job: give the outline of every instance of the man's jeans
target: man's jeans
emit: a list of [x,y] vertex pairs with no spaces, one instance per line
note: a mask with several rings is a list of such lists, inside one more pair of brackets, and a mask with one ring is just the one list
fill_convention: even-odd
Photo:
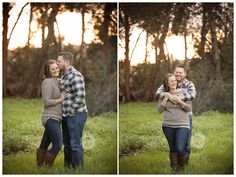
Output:
[[191,113],[189,117],[190,125],[190,130],[188,139],[186,144],[185,153],[186,162],[188,162],[190,155],[191,150],[190,147],[191,140],[192,134],[192,115]]
[[170,153],[177,153],[179,155],[184,156],[185,154],[185,149],[186,145],[189,135],[189,129],[187,128],[173,128],[162,126],[163,131],[167,139],[170,149]]
[[87,119],[87,112],[75,112],[77,113],[73,116],[64,117],[62,123],[63,136],[64,150],[64,163],[65,167],[71,168],[71,167],[75,168],[81,166],[83,167],[84,151],[83,149],[82,138],[84,126]]
[[45,126],[45,130],[42,138],[41,143],[39,147],[41,149],[45,149],[46,151],[51,142],[52,143],[52,147],[49,151],[50,154],[55,155],[59,152],[62,146],[62,139],[60,123],[59,121],[49,118],[46,122]]

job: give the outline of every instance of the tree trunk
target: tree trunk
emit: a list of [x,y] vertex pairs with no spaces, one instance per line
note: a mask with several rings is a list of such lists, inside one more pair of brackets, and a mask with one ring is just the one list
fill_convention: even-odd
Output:
[[189,59],[187,57],[187,48],[188,50],[187,41],[187,30],[185,27],[184,37],[185,51],[185,56],[184,63],[186,70],[187,72],[189,68]]
[[206,26],[207,20],[207,14],[206,10],[204,6],[204,3],[203,5],[203,15],[202,20],[203,18],[202,22],[201,33],[201,40],[199,48],[199,54],[203,60],[204,58],[205,60],[205,49],[206,37],[207,31],[208,31]]
[[10,3],[3,3],[3,97],[6,97],[7,95],[7,81],[8,65],[8,41],[7,37],[8,29],[8,24],[9,12],[11,8],[10,5]]
[[82,27],[82,31],[81,40],[80,53],[79,62],[79,66],[80,72],[82,72],[83,74],[84,70],[84,59],[85,53],[84,49],[85,45],[84,47],[85,44],[84,42],[85,28],[85,11],[83,7],[82,7],[81,11],[81,15],[82,21],[81,19]]
[[124,19],[125,25],[124,23],[125,33],[125,101],[128,102],[130,101],[130,68],[129,51],[129,39],[130,35],[129,34],[130,30],[129,19],[128,15],[125,13]]
[[[27,46],[30,47],[31,33],[31,24],[33,15],[32,8],[33,7],[30,7],[30,13],[29,24],[28,35]],[[31,6],[31,4],[29,5]]]
[[48,32],[47,37],[45,41],[45,47],[47,47],[51,44],[53,43],[55,44],[57,43],[55,35],[54,27],[54,23],[56,20],[56,16],[58,12],[59,8],[59,5],[57,4],[52,4],[53,10],[52,10],[50,15],[48,19],[47,18],[47,22]]
[[146,36],[145,49],[145,56],[144,63],[147,64],[148,50],[148,37],[149,35],[147,31],[146,32]]
[[214,61],[216,65],[215,75],[216,79],[219,79],[221,76],[221,61],[219,51],[218,43],[215,29],[216,29],[215,21],[212,19],[214,18],[212,18],[210,26],[211,30],[212,46],[213,53],[214,57]]

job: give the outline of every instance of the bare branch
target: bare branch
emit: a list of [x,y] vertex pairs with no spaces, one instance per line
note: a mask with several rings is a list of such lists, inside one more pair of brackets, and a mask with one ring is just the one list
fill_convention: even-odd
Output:
[[24,9],[29,3],[28,1],[22,8],[15,23],[11,31],[10,35],[8,39],[8,45],[9,43],[9,42],[11,38],[13,32],[16,26],[16,25],[18,22]]

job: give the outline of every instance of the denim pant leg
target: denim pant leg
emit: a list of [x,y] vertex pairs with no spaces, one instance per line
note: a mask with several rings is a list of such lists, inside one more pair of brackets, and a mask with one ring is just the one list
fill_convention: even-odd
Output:
[[71,158],[72,158],[71,156],[71,152],[70,148],[71,150],[70,141],[70,137],[68,128],[67,123],[68,118],[63,118],[62,125],[63,140],[64,148],[64,165],[65,167],[69,167],[69,169],[72,165]]
[[190,132],[189,128],[178,128],[176,129],[175,138],[175,147],[178,155],[184,156],[185,154],[185,146],[187,142],[189,136],[189,132]]
[[175,144],[175,129],[173,128],[162,126],[163,131],[166,138],[167,139],[170,150],[170,153],[176,153]]
[[47,149],[51,142],[48,136],[47,135],[47,129],[45,128],[42,139],[40,144],[39,149],[42,149],[47,150]]
[[[67,145],[68,149],[66,148],[65,147],[66,151],[68,150],[67,154],[65,154],[65,156],[68,155],[69,157],[64,159],[67,159],[68,162],[65,163],[68,167],[73,166],[73,168],[80,166],[83,166],[84,152],[82,142],[82,138],[84,126],[87,119],[87,112],[77,112],[75,116],[69,116],[63,120],[66,120],[64,121],[66,128],[63,129],[67,131],[67,132],[64,137],[66,138],[64,142],[69,144]],[[67,137],[66,135],[67,133]]]
[[49,151],[49,153],[53,155],[57,155],[60,150],[61,150],[62,146],[62,139],[60,123],[59,121],[52,119],[48,119],[45,126],[46,127],[48,136],[52,144],[52,148]]
[[187,162],[189,160],[189,158],[191,151],[190,147],[192,134],[192,115],[191,113],[189,117],[190,125],[190,130],[188,139],[186,145],[185,152],[185,156]]
[[50,144],[51,143],[52,143],[52,147],[49,151],[50,154],[57,155],[60,150],[62,146],[62,138],[61,133],[60,122],[56,120],[49,118],[46,123],[45,125],[45,129],[43,137],[39,148],[41,149],[45,149],[46,150]]

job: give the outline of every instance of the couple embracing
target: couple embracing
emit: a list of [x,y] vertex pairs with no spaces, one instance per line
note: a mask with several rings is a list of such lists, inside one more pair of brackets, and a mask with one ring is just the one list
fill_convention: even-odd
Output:
[[[48,60],[45,65],[44,70],[44,79],[42,85],[42,92],[43,108],[41,117],[42,123],[45,129],[41,142],[36,154],[37,164],[39,167],[44,166],[50,167],[52,166],[57,155],[62,147],[62,140],[64,145],[64,166],[70,168],[83,167],[84,151],[83,153],[82,137],[84,126],[87,119],[87,109],[85,99],[85,87],[84,78],[80,72],[73,67],[73,54],[69,52],[61,52],[58,56],[57,60]],[[59,79],[60,71],[63,75]],[[48,148],[51,143],[52,146],[49,150]],[[61,124],[62,126],[62,134],[61,131]]]
[[178,171],[183,169],[185,165],[187,165],[189,160],[190,154],[190,144],[192,132],[192,106],[191,101],[195,98],[196,94],[196,90],[194,84],[190,81],[186,79],[186,71],[184,65],[178,65],[175,69],[174,74],[169,73],[165,76],[163,80],[163,84],[157,89],[156,96],[159,100],[158,109],[159,112],[164,112],[164,117],[162,125],[162,129],[165,136],[169,145],[170,152],[169,156],[170,160],[170,164],[173,170]]

